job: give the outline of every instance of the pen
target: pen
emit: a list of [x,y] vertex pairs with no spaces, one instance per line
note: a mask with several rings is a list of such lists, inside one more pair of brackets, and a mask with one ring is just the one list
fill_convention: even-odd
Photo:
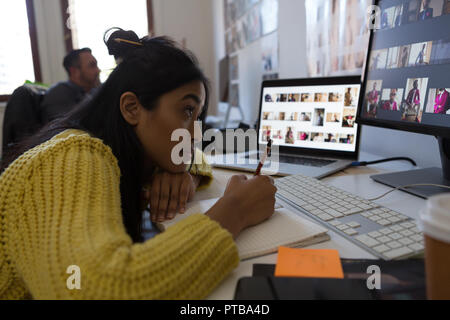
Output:
[[269,139],[266,149],[266,150],[264,154],[261,158],[255,173],[254,176],[256,176],[260,175],[260,172],[263,166],[265,161],[268,156],[270,157],[271,153],[272,139]]

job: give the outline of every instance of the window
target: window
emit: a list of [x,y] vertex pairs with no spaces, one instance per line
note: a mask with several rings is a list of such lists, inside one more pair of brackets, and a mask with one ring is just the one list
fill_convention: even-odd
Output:
[[27,80],[32,81],[41,81],[35,24],[34,11],[32,0],[21,0],[17,1],[0,1],[0,29],[2,33],[0,44],[0,101],[6,101],[10,94]]
[[104,32],[112,27],[119,27],[126,30],[134,30],[140,38],[152,33],[153,28],[151,0],[135,0],[131,1],[115,0],[63,0],[63,15],[65,19],[66,49],[89,47],[97,60],[99,67],[102,71],[100,75],[101,82],[105,81],[108,76],[116,65],[114,58],[108,54],[108,51],[103,41]]

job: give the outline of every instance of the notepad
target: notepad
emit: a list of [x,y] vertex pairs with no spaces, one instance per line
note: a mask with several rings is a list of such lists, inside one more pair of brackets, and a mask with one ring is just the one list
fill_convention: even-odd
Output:
[[319,249],[296,249],[284,247],[280,247],[278,251],[277,264],[275,270],[275,276],[280,277],[297,277],[320,278],[344,278],[342,266],[338,251],[337,250]]
[[[244,260],[277,252],[279,246],[293,247],[302,247],[325,241],[330,239],[326,229],[316,224],[298,216],[284,208],[278,208],[274,213],[271,218],[258,225],[243,230],[236,240],[236,243],[239,253],[240,260]],[[192,214],[199,213],[205,213],[217,202],[218,198],[196,202],[188,205],[185,214],[177,214],[175,219],[161,223],[156,224],[157,228],[162,231]]]

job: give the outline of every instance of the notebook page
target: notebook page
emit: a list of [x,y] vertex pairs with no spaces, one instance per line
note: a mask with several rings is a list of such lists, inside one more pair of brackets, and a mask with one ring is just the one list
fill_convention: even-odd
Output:
[[[293,214],[283,207],[275,211],[271,218],[255,226],[243,230],[236,240],[236,244],[238,248],[239,254],[241,260],[277,252],[279,246],[298,247],[328,240],[327,229],[298,216],[293,217]],[[199,213],[205,213],[217,202],[218,198],[191,203],[187,206],[187,210],[185,214],[177,214],[175,219],[156,225],[160,230],[164,230],[192,214]]]

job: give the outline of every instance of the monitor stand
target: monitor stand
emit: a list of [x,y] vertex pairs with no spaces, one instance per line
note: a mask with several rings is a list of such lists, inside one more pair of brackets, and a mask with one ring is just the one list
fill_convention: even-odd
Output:
[[[448,186],[450,187],[450,139],[439,137],[437,137],[439,145],[442,165],[442,168],[431,168],[386,174],[370,176],[374,181],[396,188],[402,186],[414,184],[436,184]],[[426,199],[434,195],[442,193],[450,192],[450,189],[431,186],[417,186],[419,187],[403,188],[399,188],[401,190],[420,197]]]

